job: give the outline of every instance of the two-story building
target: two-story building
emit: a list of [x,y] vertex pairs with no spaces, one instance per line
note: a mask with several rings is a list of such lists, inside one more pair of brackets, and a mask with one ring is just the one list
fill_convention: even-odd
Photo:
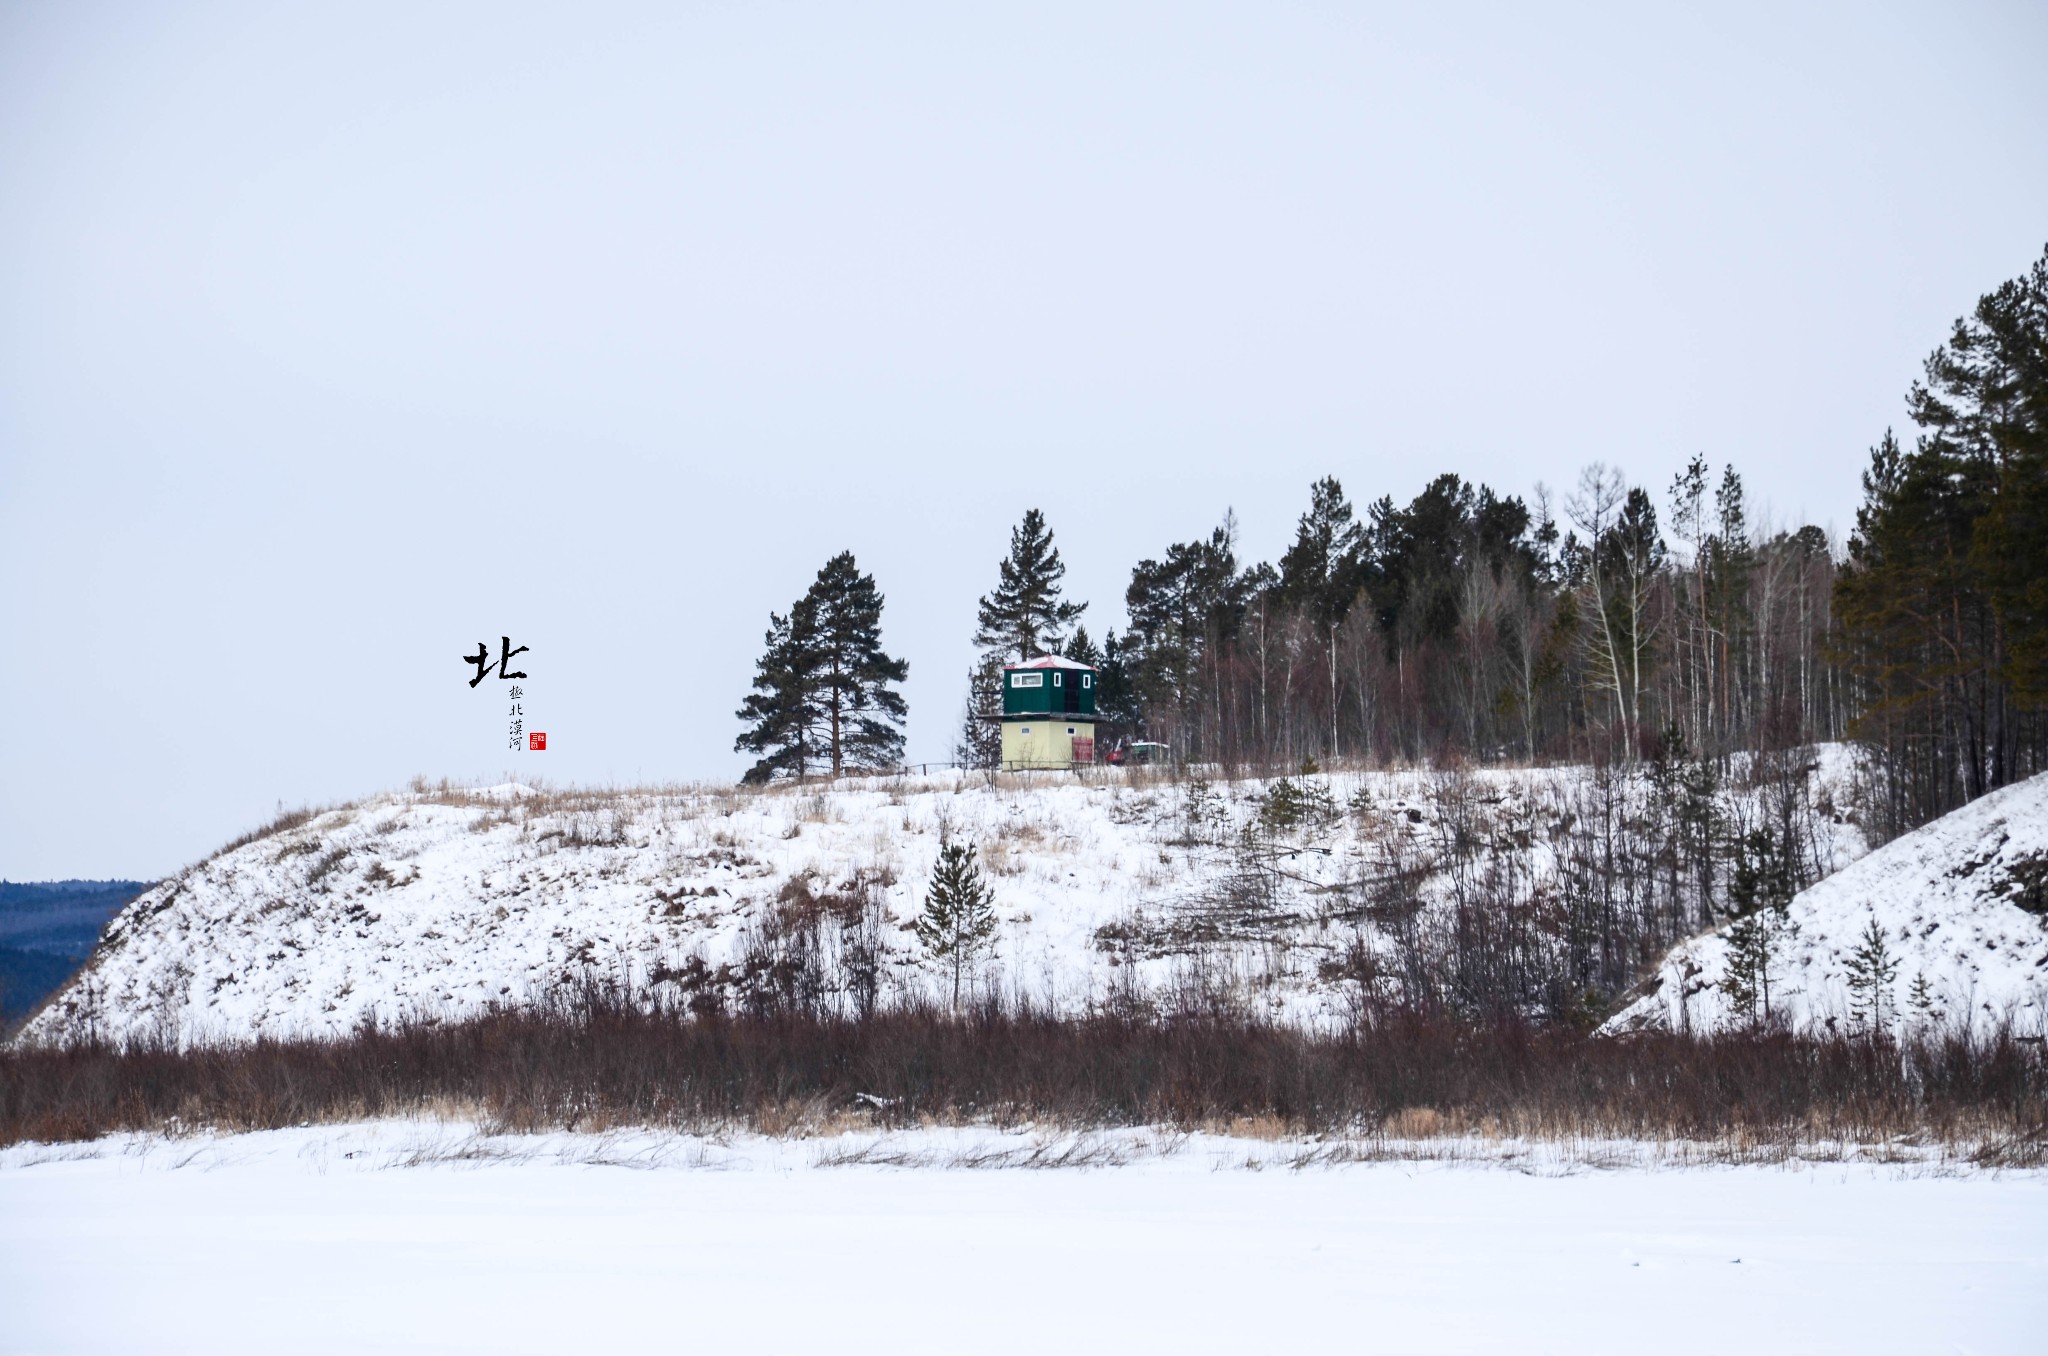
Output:
[[1045,769],[1064,770],[1095,764],[1096,670],[1088,665],[1057,656],[1046,656],[1004,667],[1001,761],[1005,770]]

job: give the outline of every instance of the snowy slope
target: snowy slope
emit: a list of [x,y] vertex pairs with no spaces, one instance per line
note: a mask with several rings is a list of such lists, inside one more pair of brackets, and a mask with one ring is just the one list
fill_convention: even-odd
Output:
[[[1137,786],[1112,773],[1090,782],[1049,774],[994,790],[972,776],[759,793],[728,790],[546,794],[517,786],[385,796],[328,813],[220,854],[142,896],[116,921],[90,970],[23,1032],[29,1041],[97,1032],[118,1039],[164,1034],[185,1041],[344,1032],[365,1019],[472,1012],[492,1002],[517,1002],[585,977],[616,977],[643,988],[701,958],[708,969],[739,962],[750,925],[791,895],[793,881],[816,893],[876,891],[886,908],[890,977],[898,987],[939,981],[920,965],[908,924],[922,902],[942,833],[977,844],[995,890],[1001,930],[995,957],[1002,981],[1060,1003],[1101,996],[1111,967],[1095,933],[1148,905],[1167,909],[1213,873],[1214,850],[1184,844],[1177,788]],[[1338,858],[1310,850],[1300,872],[1336,878]],[[1420,783],[1388,803],[1391,816],[1422,795]]]
[[[972,775],[843,783],[831,790],[702,788],[601,792],[416,787],[282,825],[196,865],[137,899],[113,924],[89,968],[24,1030],[22,1040],[169,1038],[184,1042],[345,1033],[362,1021],[461,1015],[597,977],[619,981],[638,994],[686,1002],[706,978],[741,972],[779,916],[814,899],[869,901],[878,918],[884,990],[937,992],[942,982],[909,933],[943,834],[977,844],[995,890],[1000,929],[992,964],[975,978],[1062,1008],[1219,982],[1244,1001],[1294,1021],[1339,1017],[1350,1000],[1328,966],[1350,948],[1384,945],[1359,918],[1360,882],[1384,876],[1390,853],[1428,862],[1454,834],[1475,832],[1515,863],[1511,876],[1525,899],[1555,875],[1554,844],[1589,776],[1581,769],[1344,773],[1306,780],[1329,811],[1281,834],[1266,864],[1272,893],[1256,908],[1228,895],[1244,866],[1235,844],[1270,783],[1222,783],[1205,793],[1133,772],[1005,778],[993,788]],[[1824,865],[1838,866],[1863,848],[1855,828],[1821,820]],[[1452,882],[1422,872],[1416,896],[1441,902]]]
[[[1772,1017],[1797,1029],[1854,1030],[1866,1025],[1850,989],[1851,962],[1874,919],[1895,967],[1878,1014],[1890,1030],[1933,1024],[1984,1031],[2009,1023],[2022,1034],[2040,1034],[2048,1016],[2048,773],[1993,793],[1886,845],[1796,896],[1787,907],[1769,969]],[[1657,1028],[1709,1031],[1725,1027],[1736,1019],[1725,989],[1731,952],[1727,927],[1673,949],[1646,994],[1605,1024],[1608,1033]]]

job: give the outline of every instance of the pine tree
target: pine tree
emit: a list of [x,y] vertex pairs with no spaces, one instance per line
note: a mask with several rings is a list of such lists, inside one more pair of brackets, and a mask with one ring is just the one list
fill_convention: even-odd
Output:
[[1596,540],[1595,570],[1605,574],[1610,583],[1606,595],[1611,616],[1607,633],[1620,650],[1620,680],[1626,685],[1625,729],[1629,731],[1629,757],[1636,756],[1643,728],[1643,707],[1645,680],[1658,623],[1652,606],[1655,582],[1664,565],[1665,549],[1659,530],[1653,501],[1642,488],[1627,489],[1611,530]]
[[1362,554],[1366,539],[1337,478],[1326,477],[1312,485],[1310,509],[1299,520],[1296,540],[1280,560],[1277,597],[1283,604],[1310,618],[1321,634],[1327,657],[1329,709],[1329,752],[1338,753],[1338,697],[1337,631],[1363,584]]
[[923,911],[913,924],[914,933],[932,958],[946,963],[952,975],[952,1005],[958,1009],[963,977],[972,959],[990,943],[997,929],[992,890],[980,875],[975,848],[949,842],[941,847]]
[[907,662],[889,657],[880,646],[880,619],[884,602],[872,576],[860,574],[852,552],[842,552],[826,563],[804,599],[815,612],[816,698],[829,743],[831,775],[838,777],[848,769],[881,771],[901,763],[904,739],[901,727],[908,713],[903,697],[891,686],[907,679]]
[[1138,730],[1141,717],[1126,656],[1127,647],[1112,630],[1106,633],[1095,687],[1100,747],[1114,747],[1118,741],[1133,737]]
[[762,755],[742,779],[749,784],[764,784],[780,774],[803,780],[827,755],[819,730],[823,719],[818,680],[822,659],[817,632],[817,613],[814,601],[806,596],[785,615],[771,614],[771,624],[753,683],[754,691],[735,715],[750,727],[736,740],[735,750]]
[[1865,700],[1852,732],[1878,745],[1892,822],[1879,829],[1899,832],[2048,765],[2048,253],[2027,274],[1984,296],[1926,362],[1924,380],[1914,384],[1907,405],[1922,434],[1908,451],[1889,432],[1872,453],[1847,567],[1836,576],[1835,607]]
[[1936,1003],[1933,988],[1925,973],[1917,972],[1909,991],[1909,1001],[1923,1026],[1931,1024],[1936,1015]]
[[1311,486],[1311,507],[1299,518],[1296,538],[1279,562],[1279,597],[1286,606],[1309,614],[1326,630],[1342,620],[1358,592],[1365,535],[1337,479],[1327,476]]
[[968,693],[964,708],[961,727],[955,748],[955,759],[963,767],[985,772],[995,770],[1001,762],[1002,655],[991,651],[968,674]]
[[1727,971],[1721,985],[1733,1009],[1751,1024],[1771,1020],[1770,989],[1771,964],[1774,958],[1779,917],[1776,911],[1768,908],[1744,914],[1728,930],[1728,940],[1730,948]]
[[1085,626],[1079,626],[1066,644],[1063,651],[1065,658],[1100,669],[1103,663],[1103,653],[1096,647]]
[[1068,625],[1078,618],[1087,605],[1062,601],[1060,583],[1066,570],[1040,510],[1028,509],[1020,525],[1012,531],[1009,555],[1000,563],[998,588],[978,601],[976,645],[1027,661],[1047,653],[1058,653]]
[[1847,977],[1854,1013],[1868,1031],[1879,1035],[1886,1030],[1885,1018],[1891,986],[1901,963],[1890,952],[1884,932],[1874,917],[1869,921],[1860,943],[1847,964]]

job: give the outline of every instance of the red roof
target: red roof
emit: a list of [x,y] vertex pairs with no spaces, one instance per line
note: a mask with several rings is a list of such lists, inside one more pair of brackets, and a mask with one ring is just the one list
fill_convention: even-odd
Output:
[[1053,655],[1046,655],[1032,660],[1019,663],[1007,663],[1003,666],[1005,671],[1024,669],[1054,669],[1095,671],[1096,666]]

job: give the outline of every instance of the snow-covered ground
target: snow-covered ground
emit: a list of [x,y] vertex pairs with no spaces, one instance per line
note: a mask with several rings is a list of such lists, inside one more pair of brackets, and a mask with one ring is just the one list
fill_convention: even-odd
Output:
[[[1000,927],[983,979],[1061,1006],[1172,986],[1195,964],[1277,1015],[1303,1022],[1344,1015],[1349,996],[1326,968],[1351,948],[1389,945],[1359,918],[1359,901],[1398,859],[1420,864],[1418,895],[1442,900],[1450,873],[1432,870],[1461,842],[1500,860],[1526,900],[1556,873],[1559,836],[1586,819],[1583,769],[1499,770],[1469,773],[1368,772],[1299,779],[1299,819],[1262,840],[1257,899],[1247,904],[1241,827],[1257,818],[1272,783],[1177,784],[1108,772],[1006,779],[993,788],[974,775],[843,783],[831,789],[542,792],[514,785],[471,791],[421,787],[333,810],[226,850],[152,889],[122,914],[86,972],[29,1026],[25,1040],[170,1035],[184,1041],[344,1033],[362,1021],[414,1014],[458,1016],[597,975],[679,1001],[692,978],[738,973],[778,916],[823,900],[837,920],[874,905],[884,982],[898,992],[941,983],[909,935],[942,835],[976,844],[994,888]],[[1859,831],[1832,812],[1813,823],[1821,868],[1832,869],[1864,850]],[[1822,805],[1847,761],[1840,750],[1822,750],[1816,764]],[[832,924],[820,942],[828,950],[852,935]]]
[[[1928,1024],[1985,1031],[2004,1026],[2038,1037],[2048,1023],[2048,773],[1990,794],[1877,850],[1797,895],[1774,924],[1767,968],[1771,1017],[1799,1029],[1856,1030],[1876,1017],[1894,1031]],[[1737,1020],[1725,985],[1733,952],[1727,927],[1674,949],[1663,964],[1651,992],[1612,1018],[1603,1029],[1614,1032],[1656,1027],[1710,1031]],[[1852,965],[1875,921],[1891,971],[1875,1011],[1869,997],[1852,992]]]
[[1252,1140],[1109,1137],[1080,1160],[1121,1166],[1026,1172],[1032,1137],[962,1130],[871,1140],[694,1140],[650,1135],[478,1142],[459,1126],[393,1122],[211,1139],[125,1138],[61,1147],[18,1145],[0,1154],[0,1350],[23,1353],[476,1351],[1075,1352],[1231,1351],[2035,1353],[2048,1326],[2048,1176],[1865,1165],[1578,1171],[1509,1153],[1512,1166],[1404,1162],[1286,1168],[1306,1146]]

